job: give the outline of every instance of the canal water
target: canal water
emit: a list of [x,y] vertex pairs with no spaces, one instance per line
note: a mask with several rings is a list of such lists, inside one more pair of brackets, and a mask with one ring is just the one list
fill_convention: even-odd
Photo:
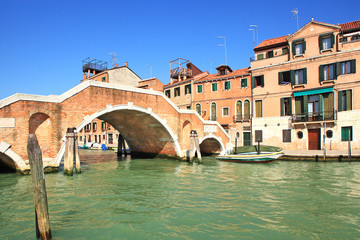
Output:
[[[257,165],[220,162],[213,158],[205,158],[202,165],[161,159],[138,159],[117,161],[115,154],[93,154],[83,156],[82,174],[71,177],[64,176],[62,172],[45,175],[47,188],[52,234],[54,239],[360,239],[360,163],[277,162]],[[18,175],[11,173],[2,173],[0,177],[0,239],[35,239],[34,212],[31,177]]]

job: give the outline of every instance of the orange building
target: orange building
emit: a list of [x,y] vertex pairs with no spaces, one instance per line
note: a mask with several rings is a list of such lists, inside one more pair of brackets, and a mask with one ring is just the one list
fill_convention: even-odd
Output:
[[214,74],[208,75],[194,81],[193,86],[194,90],[193,97],[192,106],[204,120],[218,121],[221,125],[228,133],[232,140],[232,142],[235,146],[235,139],[237,139],[239,145],[250,145],[251,141],[251,129],[250,125],[251,113],[251,80],[249,68],[238,69],[233,71],[229,66],[221,65],[216,68],[218,73]]
[[287,149],[307,149],[312,150],[329,149],[340,150],[347,149],[348,139],[353,141],[352,145],[353,149],[360,149],[360,138],[358,134],[360,130],[360,92],[359,85],[360,75],[355,68],[360,59],[360,21],[336,25],[324,23],[312,20],[293,34],[281,37],[265,40],[254,48],[255,58],[251,63],[254,114],[252,122],[253,136],[255,141],[260,141],[268,145],[274,145]]

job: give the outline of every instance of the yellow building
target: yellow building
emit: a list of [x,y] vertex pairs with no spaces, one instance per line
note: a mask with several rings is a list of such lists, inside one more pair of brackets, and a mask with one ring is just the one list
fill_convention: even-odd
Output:
[[347,149],[349,134],[353,149],[360,149],[360,138],[358,134],[360,130],[360,76],[355,67],[360,61],[360,21],[336,25],[324,23],[312,20],[293,34],[281,37],[265,40],[254,48],[255,59],[251,61],[253,105],[254,114],[252,121],[253,137],[254,141],[260,140],[263,144],[280,146],[285,149],[303,149],[314,150],[327,149],[340,150]]

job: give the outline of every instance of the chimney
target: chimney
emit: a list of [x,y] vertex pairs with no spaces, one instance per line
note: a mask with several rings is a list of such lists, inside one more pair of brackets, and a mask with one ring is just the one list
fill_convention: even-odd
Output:
[[128,62],[125,62],[125,66],[128,67]]
[[83,79],[84,81],[87,77],[84,71],[83,73]]
[[173,80],[174,79],[170,78],[170,84],[173,84]]
[[115,67],[118,67],[118,63],[116,63]]

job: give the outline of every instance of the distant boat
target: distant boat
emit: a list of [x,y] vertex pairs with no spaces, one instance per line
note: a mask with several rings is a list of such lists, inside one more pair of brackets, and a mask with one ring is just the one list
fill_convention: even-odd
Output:
[[282,150],[278,152],[260,152],[258,155],[257,152],[251,152],[235,154],[224,155],[220,155],[216,157],[218,160],[223,161],[233,162],[244,163],[268,163],[273,161],[283,155],[283,154]]

